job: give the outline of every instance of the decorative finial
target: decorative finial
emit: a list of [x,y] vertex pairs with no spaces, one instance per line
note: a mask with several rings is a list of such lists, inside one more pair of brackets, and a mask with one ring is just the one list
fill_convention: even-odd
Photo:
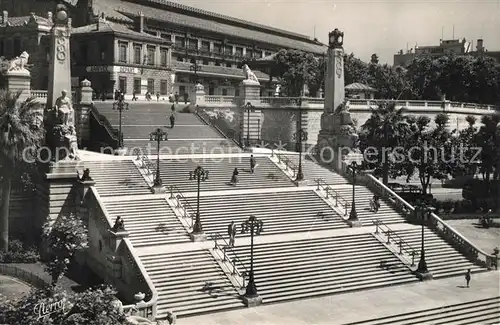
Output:
[[336,28],[331,32],[329,34],[329,47],[332,48],[341,48],[343,47],[343,43],[344,33],[339,30]]

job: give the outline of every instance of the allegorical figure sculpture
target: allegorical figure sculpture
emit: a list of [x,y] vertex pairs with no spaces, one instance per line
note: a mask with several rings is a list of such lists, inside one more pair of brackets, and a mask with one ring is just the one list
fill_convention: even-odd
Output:
[[245,65],[244,63],[243,67],[243,71],[245,75],[245,80],[250,80],[258,84],[260,84],[260,83],[256,76],[251,70],[246,63]]
[[72,159],[76,159],[78,155],[78,148],[76,130],[74,126],[70,124],[69,128],[69,132],[64,136],[67,140],[67,148],[69,149],[69,153],[68,158]]
[[66,90],[62,90],[61,94],[63,94],[58,98],[57,98],[55,106],[58,114],[58,118],[61,124],[67,125],[71,122],[70,118],[70,114],[71,116],[73,110],[71,100],[67,95],[67,91]]
[[29,54],[25,51],[21,53],[21,55],[11,60],[7,69],[7,71],[26,71],[27,63],[29,58]]

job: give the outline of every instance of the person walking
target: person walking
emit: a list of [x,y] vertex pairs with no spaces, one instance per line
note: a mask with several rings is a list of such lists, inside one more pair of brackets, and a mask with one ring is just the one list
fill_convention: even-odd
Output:
[[471,278],[471,269],[468,269],[465,275],[466,282],[467,286],[468,289],[469,287],[469,286]]
[[175,92],[174,99],[175,97],[175,103],[178,104],[179,100],[179,96],[178,92]]
[[171,128],[173,129],[175,122],[175,115],[172,113],[169,118],[170,120]]
[[231,221],[231,222],[228,226],[229,245],[230,247],[234,247],[235,237],[237,230],[237,228],[234,222],[235,221]]
[[237,186],[235,185],[239,182],[238,177],[239,173],[237,168],[235,168],[232,175],[231,182],[232,185]]
[[251,155],[250,160],[250,169],[252,174],[254,174],[255,169],[256,165],[256,161],[253,155]]

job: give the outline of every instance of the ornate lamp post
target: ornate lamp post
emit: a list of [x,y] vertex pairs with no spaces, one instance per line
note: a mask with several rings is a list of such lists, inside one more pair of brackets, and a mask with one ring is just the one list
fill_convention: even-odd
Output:
[[359,169],[358,162],[354,161],[348,166],[348,169],[352,172],[353,178],[352,185],[353,183],[352,194],[352,203],[350,215],[348,220],[352,222],[359,222],[355,204],[355,196],[356,176],[357,172]]
[[247,110],[247,129],[246,146],[249,147],[250,147],[250,113],[252,109],[253,111],[253,105],[249,102],[246,103],[245,107]]
[[415,206],[417,215],[421,218],[421,251],[420,258],[416,272],[418,277],[422,280],[428,280],[432,279],[432,275],[429,271],[425,259],[424,233],[424,228],[425,222],[430,216],[435,209],[432,207],[428,207],[423,201],[422,203],[418,202]]
[[201,222],[199,209],[200,203],[200,183],[206,181],[209,177],[209,171],[200,166],[198,166],[194,171],[190,172],[189,180],[193,180],[197,181],[197,205],[196,209],[195,222],[193,226],[193,230],[191,234],[192,241],[198,241],[203,240],[204,234]]
[[295,141],[298,141],[299,147],[299,163],[296,181],[299,181],[303,180],[304,176],[302,170],[302,141],[307,141],[308,137],[308,133],[301,128],[293,135]]
[[129,104],[124,100],[123,96],[120,96],[120,97],[117,101],[113,103],[113,110],[118,110],[119,112],[119,130],[118,147],[121,148],[123,147],[122,123],[122,112],[129,109]]
[[263,226],[263,222],[257,219],[255,216],[251,215],[248,220],[245,220],[242,224],[242,233],[246,233],[249,229],[250,233],[251,241],[250,249],[251,247],[251,258],[250,265],[249,280],[246,288],[246,292],[244,296],[247,306],[254,306],[259,304],[262,302],[262,298],[259,295],[255,284],[254,273],[253,257],[254,241],[254,234],[259,235],[262,231]]
[[157,165],[156,176],[154,182],[154,187],[157,188],[161,188],[162,184],[162,180],[160,176],[160,142],[168,140],[168,133],[160,128],[157,128],[154,132],[150,133],[150,141],[156,141],[157,143]]

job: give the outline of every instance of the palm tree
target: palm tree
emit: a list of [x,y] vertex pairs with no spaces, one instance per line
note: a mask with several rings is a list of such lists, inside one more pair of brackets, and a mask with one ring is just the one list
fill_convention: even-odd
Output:
[[8,247],[9,221],[9,208],[10,198],[13,182],[21,178],[22,173],[26,170],[26,167],[32,167],[33,163],[29,164],[35,156],[44,138],[44,133],[41,115],[38,110],[39,104],[35,96],[22,101],[18,100],[22,92],[13,92],[5,90],[0,90],[0,175],[2,179],[1,196],[0,239],[0,250],[7,251]]
[[403,108],[397,110],[395,102],[383,102],[375,109],[370,108],[372,113],[370,117],[362,127],[362,136],[365,147],[369,147],[376,148],[378,153],[383,154],[380,158],[382,163],[382,173],[383,183],[387,186],[389,179],[389,172],[388,149],[401,145],[403,138],[407,132],[407,123],[404,115],[405,109]]

